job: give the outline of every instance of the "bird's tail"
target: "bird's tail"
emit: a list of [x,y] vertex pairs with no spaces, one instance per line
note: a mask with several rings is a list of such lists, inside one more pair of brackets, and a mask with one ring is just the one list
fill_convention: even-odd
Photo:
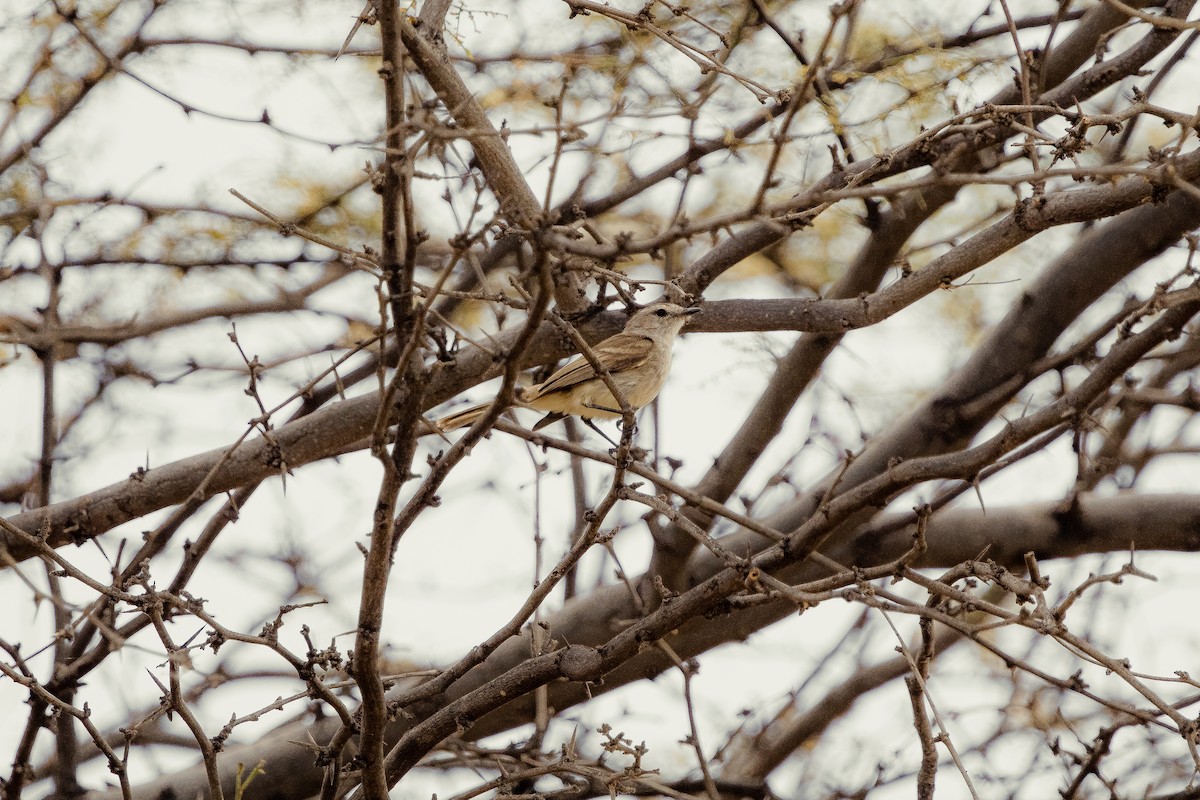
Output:
[[446,432],[469,426],[481,417],[491,403],[483,403],[467,407],[457,412],[446,415],[435,421],[435,425],[440,432]]

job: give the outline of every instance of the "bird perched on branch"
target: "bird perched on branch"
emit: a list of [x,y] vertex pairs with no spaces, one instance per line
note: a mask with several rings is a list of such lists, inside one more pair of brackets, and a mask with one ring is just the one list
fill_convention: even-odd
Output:
[[[636,411],[650,402],[660,393],[670,369],[673,342],[690,317],[701,309],[684,307],[668,302],[657,302],[638,311],[629,319],[623,331],[604,340],[591,349],[595,359],[606,370],[622,399]],[[541,383],[518,390],[516,400],[518,405],[548,413],[532,429],[538,430],[569,415],[577,416],[603,436],[591,420],[621,417],[621,405],[588,359],[580,354]],[[490,404],[482,403],[440,418],[435,424],[443,432],[467,426],[479,419]]]

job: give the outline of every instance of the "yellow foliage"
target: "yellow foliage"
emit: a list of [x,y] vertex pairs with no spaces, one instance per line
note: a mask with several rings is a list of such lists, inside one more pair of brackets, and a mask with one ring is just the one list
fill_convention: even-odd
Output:
[[855,27],[853,37],[849,43],[846,54],[852,61],[865,62],[874,60],[901,45],[907,37],[907,31],[903,32],[896,30],[895,19],[887,16],[873,17],[862,15]]
[[745,258],[724,274],[723,278],[727,280],[736,280],[774,275],[779,272],[780,265],[760,251]]

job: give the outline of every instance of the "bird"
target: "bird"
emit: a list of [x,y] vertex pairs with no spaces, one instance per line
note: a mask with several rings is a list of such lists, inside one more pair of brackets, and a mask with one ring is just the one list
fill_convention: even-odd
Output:
[[[636,410],[651,402],[660,393],[670,369],[674,340],[692,315],[699,312],[700,308],[688,308],[669,302],[655,302],[639,310],[631,316],[622,331],[600,342],[591,349],[596,361],[606,369],[618,392],[629,406]],[[580,354],[555,372],[543,382],[517,390],[516,403],[521,406],[548,413],[532,427],[536,431],[570,415],[579,416],[584,423],[612,442],[591,420],[596,419],[612,419],[622,416],[621,405],[587,358]],[[441,433],[470,425],[483,415],[491,403],[482,403],[442,417],[434,423]]]

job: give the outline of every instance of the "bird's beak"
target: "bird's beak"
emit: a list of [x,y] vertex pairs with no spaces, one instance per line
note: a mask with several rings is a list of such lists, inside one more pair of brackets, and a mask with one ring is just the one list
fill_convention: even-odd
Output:
[[682,313],[687,316],[690,316],[700,312],[702,308],[696,307],[689,308],[685,308]]

